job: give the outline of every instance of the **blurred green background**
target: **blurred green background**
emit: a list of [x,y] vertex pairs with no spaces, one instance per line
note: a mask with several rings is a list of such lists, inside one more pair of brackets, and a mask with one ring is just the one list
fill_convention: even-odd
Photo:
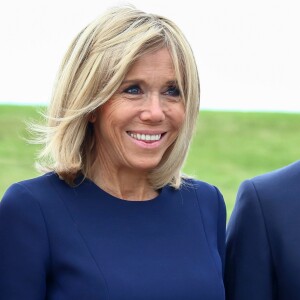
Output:
[[[184,172],[197,178],[217,186],[221,191],[225,199],[229,219],[235,200],[236,193],[239,185],[243,180],[284,166],[300,158],[300,137],[299,133],[300,121],[300,114],[282,113],[235,112],[213,111],[201,111],[199,117],[197,128],[184,169]],[[0,105],[0,199],[8,186],[14,182],[33,177],[38,175],[34,168],[34,162],[39,146],[30,144],[26,140],[29,136],[26,130],[25,122],[31,120],[40,120],[38,112],[43,108],[34,106],[16,106]]]

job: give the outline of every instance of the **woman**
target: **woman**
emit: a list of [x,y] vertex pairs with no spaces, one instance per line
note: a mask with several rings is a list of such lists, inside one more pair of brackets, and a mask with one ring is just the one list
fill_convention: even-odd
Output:
[[0,298],[8,300],[65,299],[75,300],[112,299],[152,299],[209,299],[219,300],[224,299],[223,279],[223,266],[225,223],[225,208],[223,199],[218,189],[206,183],[182,177],[181,172],[195,125],[199,106],[199,85],[196,64],[188,42],[175,24],[163,17],[145,13],[129,6],[111,9],[84,29],[75,39],[67,52],[61,67],[48,113],[48,124],[44,131],[44,146],[40,159],[49,172],[40,177],[12,185],[5,194],[0,206]]

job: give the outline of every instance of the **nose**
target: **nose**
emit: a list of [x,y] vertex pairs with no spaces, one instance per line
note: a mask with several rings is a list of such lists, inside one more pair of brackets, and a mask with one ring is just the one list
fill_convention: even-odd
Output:
[[160,122],[164,120],[165,118],[165,109],[159,95],[151,95],[146,98],[144,104],[143,102],[143,106],[142,110],[140,114],[140,119],[143,121],[156,122]]

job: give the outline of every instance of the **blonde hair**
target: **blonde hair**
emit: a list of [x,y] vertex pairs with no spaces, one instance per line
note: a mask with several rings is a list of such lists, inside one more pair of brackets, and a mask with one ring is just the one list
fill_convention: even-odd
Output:
[[44,146],[39,155],[40,163],[40,169],[54,171],[69,184],[73,184],[78,174],[89,176],[95,144],[92,124],[88,122],[90,114],[110,99],[119,87],[130,67],[139,57],[146,53],[165,47],[169,50],[173,60],[175,71],[185,108],[185,121],[175,142],[167,151],[159,165],[149,173],[149,181],[153,188],[157,189],[169,184],[176,188],[180,186],[182,178],[181,169],[186,157],[196,122],[199,110],[199,97],[200,89],[197,69],[194,57],[189,44],[181,31],[173,22],[162,16],[145,13],[130,5],[112,8],[81,31],[71,44],[62,62],[54,89],[52,99],[47,112],[48,123],[45,127],[36,129],[42,134],[39,140]]

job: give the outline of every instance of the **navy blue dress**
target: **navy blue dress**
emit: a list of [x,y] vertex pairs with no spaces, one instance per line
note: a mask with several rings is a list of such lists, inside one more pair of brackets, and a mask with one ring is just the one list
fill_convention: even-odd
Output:
[[86,179],[76,187],[70,187],[55,174],[51,173],[12,185],[7,191],[0,203],[0,299],[11,300],[100,300],[104,299],[117,300],[191,300],[195,299],[216,300],[224,300],[223,274],[225,227],[226,212],[223,198],[217,188],[206,183],[189,179],[181,189],[177,190],[168,186],[162,189],[157,197],[148,201],[128,201],[116,198],[102,190],[90,180]]

